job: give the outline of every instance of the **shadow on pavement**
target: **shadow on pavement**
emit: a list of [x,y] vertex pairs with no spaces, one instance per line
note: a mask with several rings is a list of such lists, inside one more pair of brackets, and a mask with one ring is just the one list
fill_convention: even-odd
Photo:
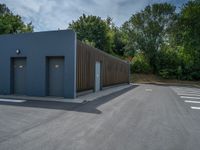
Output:
[[132,85],[132,86],[105,96],[95,99],[95,100],[83,103],[77,103],[63,102],[49,101],[27,100],[26,102],[20,103],[2,102],[0,102],[0,105],[6,105],[24,107],[40,108],[47,109],[56,109],[60,110],[73,111],[89,113],[99,114],[103,113],[101,111],[97,109],[97,107],[108,102],[117,97],[137,87],[139,85]]

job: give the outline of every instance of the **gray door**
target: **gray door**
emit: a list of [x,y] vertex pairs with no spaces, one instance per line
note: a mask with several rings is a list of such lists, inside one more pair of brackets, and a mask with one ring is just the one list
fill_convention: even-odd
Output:
[[95,92],[100,91],[101,83],[101,63],[97,61],[95,65]]
[[54,96],[63,97],[64,95],[64,58],[62,57],[50,57],[48,60],[48,92],[49,96]]
[[21,95],[25,95],[26,93],[26,58],[14,58],[13,61],[13,93],[16,94]]

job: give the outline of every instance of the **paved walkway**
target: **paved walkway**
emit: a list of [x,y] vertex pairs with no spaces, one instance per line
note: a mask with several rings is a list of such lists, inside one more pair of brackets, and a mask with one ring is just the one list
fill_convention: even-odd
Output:
[[89,101],[92,101],[103,96],[105,96],[111,94],[115,92],[117,92],[130,87],[134,85],[132,84],[125,84],[121,85],[115,86],[105,88],[101,91],[95,93],[93,92],[79,96],[78,97],[74,99],[70,99],[59,97],[41,97],[25,96],[8,95],[0,95],[0,101],[12,101],[17,100],[16,102],[20,100],[32,100],[47,101],[51,101],[64,102],[77,103],[81,103]]

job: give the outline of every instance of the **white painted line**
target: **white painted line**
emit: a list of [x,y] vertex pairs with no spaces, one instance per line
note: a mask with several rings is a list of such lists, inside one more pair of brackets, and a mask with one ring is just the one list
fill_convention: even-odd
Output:
[[183,102],[190,103],[197,103],[195,104],[200,103],[200,101],[194,101],[186,100]]
[[25,100],[20,100],[8,99],[0,99],[0,102],[8,102],[21,103],[27,101]]
[[191,96],[200,97],[200,95],[194,94],[181,93],[177,93],[177,95],[181,95],[185,96],[183,95],[187,96]]
[[191,88],[193,87],[189,88],[184,87],[186,88],[182,87],[171,87],[174,89],[178,89],[191,90],[200,90],[199,88]]
[[200,91],[199,89],[175,89],[171,88],[176,91]]
[[200,89],[194,88],[172,88],[173,90],[180,91],[200,91]]
[[192,97],[184,96],[180,96],[180,98],[187,99],[200,99],[200,97]]
[[182,94],[200,94],[200,92],[185,92],[179,91],[181,92],[177,92],[175,93]]
[[200,110],[200,107],[195,107],[191,106],[191,109],[196,109]]
[[174,89],[177,91],[196,91],[196,92],[200,91],[199,89]]
[[151,89],[145,89],[145,91],[147,91],[151,92],[153,90]]
[[200,91],[187,91],[179,90],[181,91],[176,91],[174,92],[181,93],[200,93]]

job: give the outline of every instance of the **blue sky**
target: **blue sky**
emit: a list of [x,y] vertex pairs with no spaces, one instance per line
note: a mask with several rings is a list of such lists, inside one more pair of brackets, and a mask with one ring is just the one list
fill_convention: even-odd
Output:
[[116,25],[119,26],[124,22],[129,19],[132,14],[141,10],[149,4],[155,3],[168,2],[173,4],[180,8],[182,4],[187,2],[187,0],[0,0],[0,3],[5,3],[9,7],[11,11],[18,14],[22,17],[25,22],[29,22],[32,21],[35,31],[57,30],[58,28],[62,29],[66,29],[71,21],[76,19],[84,13],[90,15],[90,14],[99,16],[103,18],[110,16],[113,20]]

